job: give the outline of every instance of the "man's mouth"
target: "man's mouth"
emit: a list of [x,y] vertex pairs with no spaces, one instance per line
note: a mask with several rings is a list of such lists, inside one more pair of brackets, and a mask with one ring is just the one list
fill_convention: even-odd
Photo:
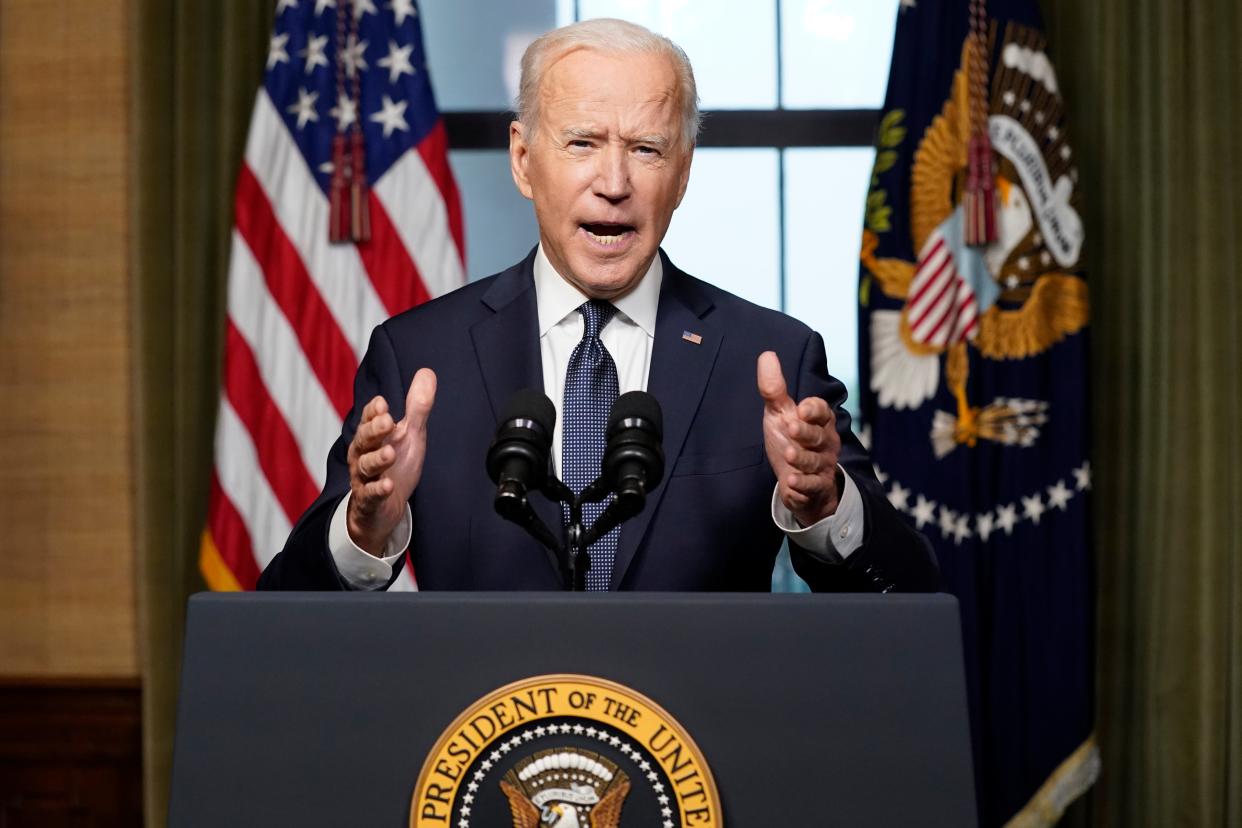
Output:
[[604,246],[609,246],[617,244],[628,235],[634,231],[633,227],[629,225],[616,223],[582,223],[581,227],[594,242]]

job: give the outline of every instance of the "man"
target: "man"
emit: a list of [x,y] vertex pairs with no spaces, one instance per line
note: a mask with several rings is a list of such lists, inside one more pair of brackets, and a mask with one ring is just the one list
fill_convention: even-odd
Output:
[[[594,20],[552,31],[533,43],[523,58],[518,118],[510,130],[511,169],[517,188],[533,202],[540,230],[539,247],[515,267],[394,318],[376,329],[356,379],[354,407],[329,458],[327,484],[260,579],[260,589],[385,588],[408,547],[421,589],[558,589],[562,574],[537,543],[495,515],[483,458],[501,409],[515,390],[541,387],[558,406],[553,465],[578,489],[598,473],[603,427],[596,412],[619,392],[645,388],[663,407],[668,472],[639,515],[593,546],[587,586],[598,589],[767,590],[783,531],[790,539],[795,568],[815,590],[936,590],[939,576],[926,543],[891,509],[842,408],[844,387],[828,375],[821,337],[787,316],[756,307],[679,271],[658,249],[687,185],[699,119],[693,74],[684,53],[669,40],[621,20]],[[560,525],[559,508],[537,495],[531,499],[546,524]]]

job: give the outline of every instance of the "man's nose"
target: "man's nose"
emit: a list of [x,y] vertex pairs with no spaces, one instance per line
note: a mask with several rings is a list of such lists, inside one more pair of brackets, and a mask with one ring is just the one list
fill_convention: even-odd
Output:
[[613,203],[621,202],[630,196],[630,177],[628,163],[628,154],[624,148],[610,143],[598,156],[597,174],[594,184],[595,194]]

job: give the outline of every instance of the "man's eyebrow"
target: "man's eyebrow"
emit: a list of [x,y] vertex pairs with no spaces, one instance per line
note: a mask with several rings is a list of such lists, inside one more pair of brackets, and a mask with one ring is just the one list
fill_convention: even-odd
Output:
[[627,139],[627,143],[649,145],[661,148],[667,147],[671,142],[666,135],[656,133],[656,134],[641,135]]
[[600,136],[600,131],[596,128],[588,126],[571,126],[562,130],[562,136],[568,138],[595,138]]

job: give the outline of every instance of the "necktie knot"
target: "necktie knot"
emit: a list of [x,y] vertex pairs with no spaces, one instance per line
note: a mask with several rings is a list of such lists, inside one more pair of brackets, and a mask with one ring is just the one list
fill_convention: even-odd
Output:
[[580,306],[578,310],[583,317],[585,325],[583,339],[598,339],[602,330],[617,312],[617,308],[605,300],[592,299]]

